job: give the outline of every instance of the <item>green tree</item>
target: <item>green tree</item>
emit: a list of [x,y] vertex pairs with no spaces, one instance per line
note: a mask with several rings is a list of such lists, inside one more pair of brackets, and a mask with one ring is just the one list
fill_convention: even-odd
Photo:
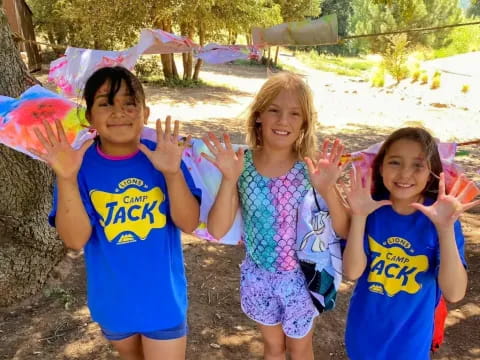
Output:
[[[461,19],[461,9],[458,7],[457,0],[398,0],[394,2],[383,1],[373,2],[366,0],[352,0],[352,15],[349,26],[349,32],[352,34],[364,34],[379,33],[398,30],[436,26],[455,23]],[[440,47],[446,45],[448,35],[451,30],[444,30],[429,33],[415,32],[408,33],[408,41],[413,46],[420,44],[427,46]],[[384,52],[386,48],[388,41],[386,37],[374,37],[355,41],[355,46],[361,51]]]
[[[338,33],[341,39],[342,38],[348,35],[348,25],[350,18],[352,15],[352,9],[351,0],[325,0],[321,7],[321,16],[335,14],[337,15],[338,23]],[[352,54],[353,50],[351,46],[350,47],[350,42],[345,42],[347,43],[336,45],[325,45],[317,47],[317,51],[321,53],[345,54]]]
[[480,1],[475,1],[477,2],[472,2],[471,6],[467,9],[467,16],[470,17],[480,17]]
[[298,21],[302,20],[307,17],[316,17],[320,15],[321,10],[321,6],[324,0],[299,0],[295,1],[287,0],[272,0],[281,7],[281,16],[285,22]]

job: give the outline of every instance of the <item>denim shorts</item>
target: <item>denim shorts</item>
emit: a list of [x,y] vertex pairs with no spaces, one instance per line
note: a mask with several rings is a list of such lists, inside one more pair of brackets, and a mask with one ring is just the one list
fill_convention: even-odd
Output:
[[279,271],[271,272],[260,267],[247,256],[241,266],[241,282],[240,286],[242,310],[247,316],[260,324],[270,326],[281,325],[285,334],[292,338],[301,338],[307,335],[312,328],[315,317],[320,314],[313,303],[303,274],[300,268],[287,271]]
[[116,341],[123,340],[129,337],[136,335],[140,335],[150,339],[157,340],[171,340],[180,338],[186,336],[188,333],[188,326],[186,321],[179,325],[171,328],[167,329],[145,332],[113,332],[101,327],[102,333],[108,340],[112,341]]

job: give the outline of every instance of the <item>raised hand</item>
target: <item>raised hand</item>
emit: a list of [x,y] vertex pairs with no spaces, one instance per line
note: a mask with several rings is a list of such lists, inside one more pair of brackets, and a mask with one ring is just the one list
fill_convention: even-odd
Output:
[[311,182],[314,187],[322,196],[331,190],[336,183],[347,163],[341,165],[341,156],[344,150],[344,146],[338,138],[333,143],[330,153],[328,155],[328,150],[330,143],[328,139],[323,142],[322,150],[314,160],[307,157],[304,159],[307,165]]
[[443,171],[440,175],[439,186],[439,191],[437,199],[431,206],[425,206],[419,203],[413,203],[410,205],[424,214],[433,222],[436,227],[451,226],[458,218],[461,214],[471,208],[480,204],[480,200],[472,201],[473,202],[463,203],[464,198],[473,184],[473,182],[469,181],[467,186],[460,190],[460,185],[462,181],[463,174],[456,180],[449,194],[446,194],[445,187],[445,177]]
[[37,128],[34,129],[34,133],[42,145],[44,152],[41,152],[31,148],[27,149],[33,154],[46,162],[51,166],[58,178],[67,180],[76,179],[77,175],[82,163],[84,155],[87,149],[93,142],[93,140],[86,141],[78,150],[74,150],[68,142],[65,132],[60,120],[56,120],[55,123],[57,134],[56,136],[51,126],[47,121],[43,121],[43,126],[46,136]]
[[237,181],[243,169],[244,161],[244,151],[240,148],[235,152],[231,144],[230,138],[228,134],[224,134],[224,141],[225,145],[222,145],[215,135],[209,132],[207,137],[205,135],[202,139],[205,144],[212,154],[211,156],[202,152],[202,156],[208,160],[217,167],[225,179],[232,181]]
[[177,119],[174,123],[173,135],[171,132],[171,117],[167,115],[165,123],[165,132],[162,128],[161,120],[157,119],[156,123],[157,139],[157,145],[154,151],[151,150],[143,144],[139,143],[139,148],[148,158],[156,169],[166,175],[173,175],[179,172],[183,150],[190,141],[192,136],[188,136],[187,140],[180,145],[178,141],[179,129],[179,122]]
[[383,206],[392,204],[393,203],[389,200],[376,201],[372,199],[371,192],[371,185],[372,171],[369,167],[366,178],[364,183],[362,179],[362,175],[360,170],[355,171],[352,168],[350,175],[350,189],[343,188],[346,194],[347,200],[353,215],[363,216],[367,216],[379,208]]

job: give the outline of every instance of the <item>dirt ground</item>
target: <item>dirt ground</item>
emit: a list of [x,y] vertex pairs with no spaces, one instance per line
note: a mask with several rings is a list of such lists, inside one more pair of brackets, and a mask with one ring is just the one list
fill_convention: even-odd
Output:
[[[381,90],[371,90],[363,80],[336,77],[331,74],[312,72],[312,77],[307,79],[315,92],[321,121],[325,125],[319,129],[319,138],[339,136],[346,144],[348,152],[358,150],[381,140],[396,127],[407,124],[435,124],[429,128],[445,141],[450,137],[463,140],[480,137],[478,108],[459,109],[452,97],[422,101],[408,98],[409,88],[416,84]],[[85,284],[83,258],[81,253],[70,251],[59,265],[42,293],[10,308],[0,309],[0,360],[117,359],[116,353],[102,337],[96,324],[91,322],[85,303]],[[194,360],[253,360],[262,358],[262,342],[254,323],[241,313],[239,301],[239,267],[244,255],[244,248],[237,246],[226,246],[211,244],[185,234],[183,238],[186,266],[188,275],[190,304],[189,315],[190,334],[188,338],[187,358]],[[228,131],[236,143],[243,142],[244,131],[238,116],[244,111],[252,96],[267,76],[267,71],[262,67],[225,65],[205,68],[203,76],[212,86],[195,89],[162,89],[147,87],[147,96],[153,112],[152,119],[170,114],[183,121],[183,132],[199,136],[210,130],[218,134]],[[439,360],[480,360],[480,208],[463,215],[463,228],[467,239],[466,256],[469,266],[469,282],[467,296],[460,303],[449,305],[445,344],[432,359]],[[353,283],[343,282],[336,309],[320,316],[316,321],[314,342],[316,359],[346,359],[343,343],[343,334],[346,312]],[[470,177],[480,180],[480,145],[463,147],[470,153],[457,159]],[[422,98],[415,87],[415,97],[426,99],[432,96],[427,88]],[[432,106],[432,102],[446,104],[442,109]],[[413,121],[409,114],[415,114],[415,108],[418,114]],[[472,94],[477,100],[480,93]]]

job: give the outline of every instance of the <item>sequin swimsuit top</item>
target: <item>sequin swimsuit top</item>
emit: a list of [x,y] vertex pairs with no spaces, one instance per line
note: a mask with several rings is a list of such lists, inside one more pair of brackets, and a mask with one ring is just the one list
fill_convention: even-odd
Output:
[[248,256],[259,266],[269,271],[288,271],[299,267],[295,248],[296,241],[297,208],[311,187],[305,163],[297,161],[287,173],[279,177],[273,178],[268,178],[260,174],[255,168],[252,151],[248,150],[245,154],[244,169],[239,179],[238,186],[244,226],[244,239]]

